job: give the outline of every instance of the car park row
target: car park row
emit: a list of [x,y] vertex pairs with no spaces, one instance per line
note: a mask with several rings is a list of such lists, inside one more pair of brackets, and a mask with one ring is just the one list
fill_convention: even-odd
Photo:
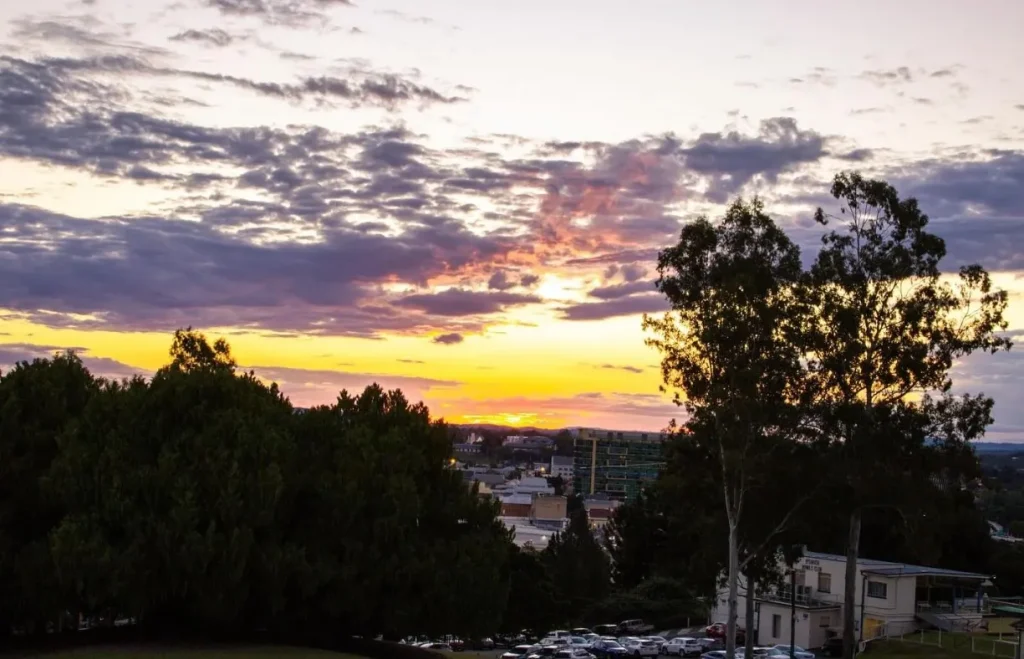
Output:
[[[499,647],[507,648],[500,659],[626,659],[667,656],[676,657],[699,657],[703,659],[725,659],[724,626],[718,624],[707,626],[703,636],[679,636],[668,638],[656,635],[616,635],[598,632],[623,631],[631,629],[651,629],[638,620],[631,620],[615,625],[598,625],[593,631],[585,628],[552,631],[538,639],[537,635],[525,630],[519,634],[489,638],[467,644],[454,637],[446,637],[440,640],[408,639],[402,642],[437,651],[460,651],[468,647],[478,650],[489,650]],[[766,647],[754,647],[751,659],[815,659],[815,654],[800,647],[791,648],[788,644]],[[741,629],[737,636],[737,658],[744,659],[745,653]]]

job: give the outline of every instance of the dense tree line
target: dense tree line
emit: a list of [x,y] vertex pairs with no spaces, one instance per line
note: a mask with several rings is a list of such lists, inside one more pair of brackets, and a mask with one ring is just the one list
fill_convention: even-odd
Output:
[[191,331],[178,331],[171,350],[172,361],[148,380],[109,381],[93,377],[73,353],[21,364],[0,376],[0,630],[39,631],[77,622],[77,615],[133,616],[146,626],[233,629],[297,629],[321,626],[357,634],[454,633],[470,636],[496,629],[506,608],[512,545],[492,502],[479,498],[449,466],[451,444],[446,427],[400,393],[371,386],[357,396],[342,392],[335,403],[299,413],[275,387],[237,370],[228,346]]

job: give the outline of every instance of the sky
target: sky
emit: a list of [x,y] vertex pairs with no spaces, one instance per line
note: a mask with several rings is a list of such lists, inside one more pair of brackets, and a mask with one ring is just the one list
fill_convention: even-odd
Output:
[[[1024,337],[1024,112],[1024,4],[1018,0],[861,2],[853,6],[804,1],[574,0],[173,0],[36,0],[0,3],[0,366],[73,347],[96,374],[112,377],[151,373],[165,363],[173,330],[187,325],[228,339],[240,364],[279,384],[297,406],[332,402],[341,389],[358,390],[372,382],[401,390],[449,421],[659,430],[680,412],[659,389],[658,355],[644,344],[641,316],[667,308],[654,287],[657,250],[672,245],[688,218],[719,214],[732,198],[757,194],[812,259],[819,237],[810,220],[816,206],[836,208],[827,191],[834,173],[852,168],[887,180],[918,200],[949,249],[944,269],[980,262],[1010,295],[1009,335]],[[955,390],[987,393],[997,401],[989,439],[1024,440],[1024,357],[1015,351],[956,364]]]

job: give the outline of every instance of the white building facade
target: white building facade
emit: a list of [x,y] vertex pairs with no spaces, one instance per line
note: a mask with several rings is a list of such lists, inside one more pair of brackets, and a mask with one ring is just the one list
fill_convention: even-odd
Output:
[[550,475],[553,477],[558,477],[562,478],[564,482],[571,484],[573,479],[574,460],[572,456],[551,456]]
[[[921,628],[936,628],[961,631],[975,629],[981,621],[984,602],[983,587],[988,581],[987,575],[866,559],[858,560],[854,600],[857,637],[862,640],[911,632]],[[757,589],[755,596],[755,643],[762,645],[789,644],[791,637],[791,624],[795,619],[795,644],[805,648],[820,648],[830,636],[841,634],[845,588],[845,556],[807,551],[790,572],[789,566],[780,566],[780,571],[787,575],[787,584],[779,588]],[[726,622],[728,613],[727,590],[720,590],[713,612],[714,621]],[[741,581],[738,609],[740,627],[744,626],[746,589]],[[795,589],[790,585],[795,579]]]

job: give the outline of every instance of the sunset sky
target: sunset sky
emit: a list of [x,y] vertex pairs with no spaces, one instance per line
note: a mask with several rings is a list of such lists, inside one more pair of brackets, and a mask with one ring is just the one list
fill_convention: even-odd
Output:
[[[275,382],[300,406],[332,401],[341,388],[358,389],[373,381],[401,389],[450,421],[658,430],[679,412],[659,390],[658,356],[642,342],[641,315],[666,308],[653,286],[655,254],[678,238],[679,224],[703,212],[715,216],[732,197],[757,193],[812,259],[820,235],[810,221],[836,171],[853,168],[891,180],[903,194],[916,196],[950,249],[945,268],[980,261],[1010,293],[1010,333],[1024,339],[1024,7],[1020,0],[866,0],[852,5],[804,1],[574,0],[37,0],[0,5],[0,365],[73,347],[98,375],[150,374],[165,362],[173,329],[188,325],[230,340],[240,364]],[[1024,353],[1019,350],[956,365],[956,389],[986,392],[998,401],[990,439],[1024,439]]]

